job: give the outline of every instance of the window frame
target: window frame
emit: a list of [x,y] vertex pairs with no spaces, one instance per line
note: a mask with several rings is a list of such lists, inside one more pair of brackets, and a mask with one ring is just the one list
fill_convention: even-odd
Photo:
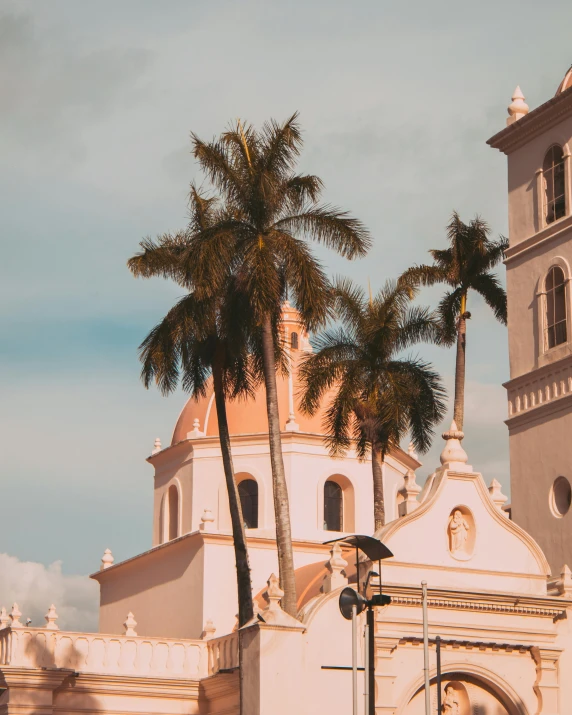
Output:
[[[569,332],[567,327],[568,317],[568,308],[567,281],[565,272],[560,265],[552,265],[546,275],[544,283],[544,293],[545,297],[544,301],[545,313],[544,340],[545,351],[547,352],[567,343],[569,339]],[[563,318],[557,320],[557,313],[558,309],[557,296],[562,296],[564,313]],[[564,331],[564,338],[557,342],[557,334],[559,329]],[[557,285],[555,275],[558,271],[562,279]],[[548,279],[552,277],[552,284],[550,288],[547,287]],[[552,307],[552,322],[550,322],[549,313]],[[553,331],[553,345],[550,339],[551,331]]]
[[[545,153],[542,166],[543,184],[543,194],[542,201],[544,226],[548,226],[560,220],[568,215],[567,186],[567,168],[566,163],[567,156],[564,147],[557,143],[553,143]],[[555,178],[559,166],[562,184],[561,192],[556,197],[556,190],[557,186]],[[553,214],[553,218],[549,219],[550,206],[552,206]],[[560,155],[557,161],[554,154],[557,149]],[[558,206],[562,207],[560,215],[556,215]],[[547,167],[547,160],[551,161],[548,169]],[[548,197],[550,192],[551,198]]]
[[[559,138],[554,138],[557,140],[552,141],[539,160],[539,166],[536,172],[535,197],[536,208],[535,225],[535,231],[539,232],[551,227],[566,218],[570,217],[572,211],[571,198],[570,194],[571,190],[571,164],[570,159],[571,155],[567,141],[559,141]],[[550,153],[553,152],[556,146],[562,151],[562,157],[564,190],[564,213],[560,216],[550,221],[547,220],[547,210],[548,206],[547,195],[547,180],[546,173],[552,169],[545,170],[545,163]]]
[[[570,307],[570,290],[571,270],[567,260],[560,256],[553,256],[545,265],[545,269],[538,279],[536,296],[537,302],[537,362],[537,367],[543,366],[561,358],[568,354],[572,340],[572,319]],[[548,297],[546,287],[549,274],[553,268],[560,268],[564,276],[565,322],[566,340],[549,348],[548,333]]]

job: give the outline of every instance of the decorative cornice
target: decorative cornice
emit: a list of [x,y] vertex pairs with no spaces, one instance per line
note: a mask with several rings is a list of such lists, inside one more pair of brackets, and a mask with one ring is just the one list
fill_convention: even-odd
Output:
[[553,363],[549,363],[524,374],[511,379],[501,385],[508,390],[523,386],[541,379],[552,373],[557,372],[565,368],[570,367],[572,368],[572,354],[571,354]]
[[[121,568],[138,560],[149,556],[159,551],[177,546],[188,540],[200,540],[204,543],[218,543],[222,542],[232,544],[233,538],[231,532],[207,532],[196,530],[156,546],[146,551],[110,566],[104,570],[92,573],[89,577],[101,583],[111,574]],[[293,539],[293,546],[300,550],[317,551],[323,551],[325,555],[329,553],[331,546],[322,542],[298,539]],[[271,549],[276,549],[276,539],[272,537],[254,536],[249,535],[246,539],[248,544]]]
[[505,253],[504,264],[509,266],[518,258],[524,254],[535,249],[544,249],[556,240],[561,239],[566,232],[572,227],[572,216],[566,216],[550,224],[531,236],[508,248]]
[[[521,606],[534,609],[538,608],[548,610],[562,611],[572,607],[572,598],[564,598],[560,596],[537,596],[518,593],[511,593],[444,588],[429,588],[427,593],[429,600],[442,601],[453,601],[463,603],[485,603],[516,608]],[[393,583],[383,583],[383,591],[393,597],[391,601],[395,603],[393,596],[407,598],[421,598],[422,590],[419,586],[411,586]],[[474,610],[482,610],[478,608]]]
[[62,685],[65,679],[74,675],[74,670],[66,668],[31,668],[23,666],[16,666],[2,665],[0,668],[0,687],[16,687],[20,686],[54,690]]
[[[160,465],[166,465],[180,459],[179,455],[185,452],[191,457],[204,448],[219,448],[220,444],[218,435],[210,435],[203,437],[183,440],[166,447],[161,451],[147,457],[146,461],[156,467]],[[328,450],[324,443],[325,435],[300,431],[281,431],[281,442],[286,446],[294,444],[318,445],[324,449],[324,454],[328,456]],[[231,435],[231,445],[247,444],[262,445],[269,451],[268,433],[250,433],[252,434]],[[417,470],[422,464],[420,461],[399,447],[392,447],[388,454],[409,469]]]
[[507,419],[505,423],[510,430],[514,430],[538,419],[569,409],[572,398],[572,393],[568,393],[552,400],[536,406]]
[[[493,603],[484,601],[476,602],[439,598],[428,598],[428,606],[432,608],[440,608],[450,610],[460,610],[467,611],[509,614],[549,618],[553,620],[558,620],[566,617],[566,610],[561,608],[544,608],[537,606],[528,606]],[[419,608],[423,605],[421,597],[392,595],[390,589],[384,588],[385,592],[392,596],[392,604]]]
[[[531,652],[533,645],[526,645],[510,643],[501,643],[494,641],[475,641],[456,639],[442,639],[440,641],[442,650],[448,648],[454,650],[460,649],[469,650],[477,649],[481,651],[491,650],[494,651],[503,651],[508,653],[517,652],[523,654]],[[423,638],[411,636],[400,638],[399,645],[408,645],[419,646],[423,644]],[[429,638],[429,645],[434,646],[437,641],[433,638]]]
[[556,96],[496,134],[487,141],[488,145],[501,151],[507,155],[519,148],[539,134],[558,124],[572,112],[572,88]]
[[152,675],[138,676],[128,673],[123,675],[108,673],[95,673],[81,671],[64,683],[61,690],[68,689],[76,693],[91,693],[95,692],[107,695],[131,696],[135,693],[140,693],[147,698],[154,698],[177,697],[198,699],[202,679],[191,679],[183,677],[164,678]]

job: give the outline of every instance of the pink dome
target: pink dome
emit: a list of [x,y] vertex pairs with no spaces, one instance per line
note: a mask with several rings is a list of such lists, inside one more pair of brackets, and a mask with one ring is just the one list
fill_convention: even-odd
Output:
[[[323,408],[311,418],[300,413],[298,396],[300,392],[297,368],[300,354],[311,350],[307,335],[300,326],[298,314],[287,302],[284,307],[283,318],[284,329],[288,343],[293,346],[291,352],[293,363],[292,377],[294,400],[294,410],[295,420],[301,432],[322,434]],[[227,417],[231,435],[268,433],[265,390],[262,383],[256,391],[254,399],[243,399],[227,402]],[[206,397],[197,399],[191,397],[183,408],[174,430],[171,444],[173,445],[188,438],[187,434],[193,431],[195,420],[198,420],[198,429],[206,436],[218,436],[219,432],[212,385],[208,388]],[[289,379],[277,373],[277,386],[280,421],[283,430],[289,417]]]
[[564,92],[572,87],[572,67],[566,72],[566,73],[556,92],[556,96]]

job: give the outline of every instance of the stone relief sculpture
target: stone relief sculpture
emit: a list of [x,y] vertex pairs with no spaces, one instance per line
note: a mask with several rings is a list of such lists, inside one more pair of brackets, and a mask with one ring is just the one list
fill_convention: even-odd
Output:
[[[459,694],[455,688],[450,683],[445,689],[442,707],[443,715],[461,715],[461,707]],[[456,514],[461,512],[457,511]]]
[[467,550],[468,533],[470,528],[469,524],[459,509],[456,509],[454,512],[449,524],[450,542],[450,548],[452,553],[465,553]]

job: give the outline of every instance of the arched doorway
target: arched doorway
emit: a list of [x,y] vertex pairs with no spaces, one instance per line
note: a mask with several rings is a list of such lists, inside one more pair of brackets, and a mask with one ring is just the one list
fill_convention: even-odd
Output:
[[[487,679],[463,672],[449,672],[443,674],[441,687],[442,699],[442,715],[527,715],[527,711],[523,705],[516,706],[511,697],[497,685]],[[404,708],[398,712],[402,715],[425,715],[425,694],[423,686],[420,686]],[[431,701],[431,711],[437,714],[438,708],[436,679],[432,679],[430,687]]]

